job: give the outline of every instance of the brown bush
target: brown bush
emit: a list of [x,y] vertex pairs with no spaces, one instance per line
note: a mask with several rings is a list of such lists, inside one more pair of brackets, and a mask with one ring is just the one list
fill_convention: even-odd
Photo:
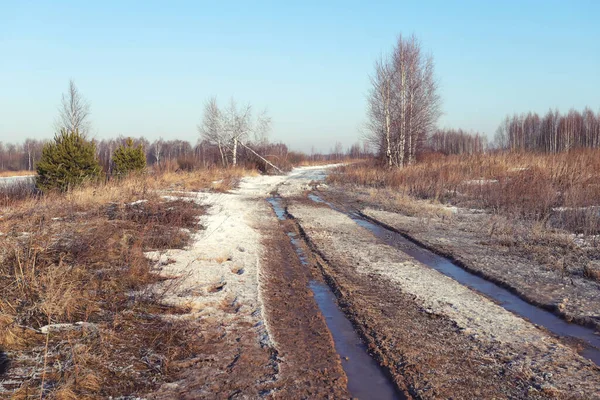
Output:
[[[191,232],[198,228],[198,218],[203,209],[193,202],[181,200],[166,201],[153,190],[159,188],[158,183],[147,177],[137,177],[126,180],[82,188],[63,194],[52,194],[15,201],[3,209],[3,217],[0,221],[3,245],[0,250],[0,345],[11,357],[15,367],[31,371],[30,377],[14,389],[13,398],[39,398],[42,389],[44,398],[103,398],[147,390],[168,378],[173,361],[185,358],[194,351],[195,342],[190,340],[189,323],[162,318],[161,314],[179,313],[183,311],[161,305],[161,294],[151,290],[149,284],[164,280],[153,271],[153,265],[144,255],[144,251],[186,246]],[[81,322],[88,323],[43,335],[35,330],[47,325]]]
[[547,220],[561,208],[580,209],[575,212],[563,213],[561,218],[552,218],[560,227],[574,231],[583,230],[589,233],[599,231],[598,213],[585,209],[594,206],[600,206],[600,149],[574,151],[553,155],[526,153],[500,153],[453,156],[430,154],[421,158],[420,162],[401,169],[389,169],[378,167],[372,163],[360,163],[337,168],[329,178],[332,183],[348,183],[371,187],[387,187],[417,198],[437,200],[463,206],[484,208],[501,214],[534,220]]

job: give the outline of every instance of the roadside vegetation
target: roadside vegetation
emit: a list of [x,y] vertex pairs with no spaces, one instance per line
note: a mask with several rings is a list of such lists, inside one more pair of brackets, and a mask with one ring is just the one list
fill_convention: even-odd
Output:
[[596,171],[600,171],[600,150],[580,150],[556,155],[525,153],[499,153],[463,155],[426,154],[419,162],[401,169],[388,169],[365,163],[340,167],[329,178],[331,182],[350,183],[376,188],[389,187],[404,195],[462,207],[483,209],[498,214],[540,222],[546,225],[564,229],[577,233],[596,234],[600,232],[600,176]]
[[204,343],[196,325],[185,320],[186,307],[165,306],[164,297],[173,295],[184,276],[161,276],[162,264],[147,258],[146,253],[160,254],[170,249],[182,249],[190,244],[194,233],[202,228],[199,219],[205,210],[190,197],[196,191],[226,192],[235,188],[243,177],[289,169],[296,165],[319,164],[361,156],[363,150],[356,144],[346,154],[339,143],[332,155],[293,153],[283,144],[270,144],[267,139],[269,120],[264,113],[252,120],[249,105],[238,109],[233,100],[225,110],[216,109],[212,126],[208,110],[200,132],[205,139],[194,148],[188,142],[160,140],[150,143],[142,139],[122,138],[111,141],[96,141],[88,138],[90,107],[71,81],[68,90],[63,96],[54,139],[50,141],[27,140],[22,146],[0,144],[0,169],[4,176],[32,175],[32,179],[7,180],[0,182],[0,371],[2,378],[0,397],[7,395],[12,398],[89,399],[148,393],[178,376]]
[[198,328],[178,316],[188,312],[185,308],[164,305],[163,299],[176,289],[182,277],[160,275],[161,266],[147,257],[146,253],[186,248],[196,231],[203,228],[198,221],[205,209],[188,197],[190,192],[204,190],[224,192],[235,188],[242,177],[259,173],[248,164],[226,168],[212,164],[203,166],[185,159],[165,159],[148,166],[144,144],[125,138],[115,147],[107,168],[102,164],[96,142],[87,139],[89,107],[72,82],[65,96],[54,140],[44,143],[36,154],[31,140],[26,143],[20,159],[14,159],[15,147],[10,147],[9,159],[3,157],[0,164],[21,160],[27,165],[27,173],[3,172],[8,176],[31,175],[37,170],[35,179],[0,182],[0,371],[2,378],[0,397],[9,396],[15,399],[43,398],[54,399],[90,399],[149,392],[174,378],[191,355],[196,353],[201,340],[195,333]]
[[[189,324],[171,317],[187,310],[162,305],[161,298],[178,285],[178,277],[164,277],[144,252],[186,247],[192,233],[201,228],[197,220],[204,210],[194,202],[183,199],[162,198],[162,189],[191,191],[201,189],[228,190],[233,188],[240,177],[253,171],[214,169],[192,173],[166,173],[150,176],[134,176],[105,183],[91,183],[62,192],[50,192],[5,200],[1,208],[0,233],[3,244],[0,254],[0,280],[2,284],[0,302],[0,349],[7,353],[11,364],[4,389],[12,391],[13,398],[101,398],[148,391],[166,381],[178,371],[178,364],[194,352],[195,340]],[[163,281],[160,292],[152,285]]]
[[582,149],[566,153],[555,154],[509,153],[500,152],[487,154],[455,155],[427,154],[422,156],[419,162],[402,168],[382,168],[374,163],[361,163],[339,167],[327,178],[331,184],[363,187],[369,191],[371,201],[381,207],[413,216],[444,219],[451,223],[454,213],[461,209],[470,212],[484,212],[491,217],[485,235],[513,252],[562,272],[571,272],[600,282],[600,270],[597,265],[600,243],[600,177],[600,149]]

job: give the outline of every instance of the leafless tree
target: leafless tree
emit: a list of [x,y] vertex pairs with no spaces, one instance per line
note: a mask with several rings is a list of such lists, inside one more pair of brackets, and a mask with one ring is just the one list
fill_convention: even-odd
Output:
[[204,115],[202,124],[197,127],[203,139],[218,146],[221,155],[222,163],[225,167],[230,163],[226,153],[231,156],[231,165],[236,166],[238,162],[239,147],[252,135],[262,146],[266,144],[271,122],[265,111],[254,120],[252,113],[252,108],[250,104],[241,107],[232,99],[224,110],[219,109],[216,98],[212,97],[205,105]]
[[393,166],[392,149],[392,114],[395,114],[396,102],[395,96],[396,92],[392,90],[392,84],[396,77],[395,71],[390,63],[382,58],[375,63],[375,75],[371,77],[371,82],[372,86],[369,98],[369,107],[368,112],[369,118],[367,125],[369,132],[367,139],[373,146],[379,150],[380,155],[384,155],[388,166]]
[[90,118],[90,105],[80,93],[73,80],[70,80],[68,91],[62,95],[61,105],[59,108],[59,115],[54,127],[58,130],[64,129],[70,132],[74,132],[77,131],[83,135],[87,135],[89,133],[90,125],[89,116]]
[[540,117],[537,113],[517,114],[505,118],[497,130],[495,141],[499,148],[515,151],[536,151],[548,153],[556,153],[577,148],[600,148],[600,113],[597,117],[587,106],[582,113],[572,109],[565,115],[560,113],[556,110],[547,112],[544,117]]
[[406,40],[400,35],[391,54],[375,62],[375,73],[371,78],[372,86],[368,101],[369,107],[368,111],[369,119],[367,125],[369,132],[369,141],[378,151],[380,156],[385,159],[388,166],[402,167],[415,161],[417,153],[430,132],[432,132],[440,115],[440,100],[437,90],[437,84],[434,74],[434,66],[432,57],[423,55],[419,41],[413,35]]
[[485,136],[478,133],[469,133],[462,130],[444,129],[446,130],[438,130],[428,137],[427,146],[429,150],[446,154],[472,154],[485,152],[487,148],[487,140]]
[[205,103],[204,114],[202,124],[198,126],[198,130],[203,138],[210,143],[218,145],[223,167],[228,165],[227,159],[225,156],[225,147],[227,142],[226,131],[224,124],[223,116],[218,106],[216,98],[212,97]]

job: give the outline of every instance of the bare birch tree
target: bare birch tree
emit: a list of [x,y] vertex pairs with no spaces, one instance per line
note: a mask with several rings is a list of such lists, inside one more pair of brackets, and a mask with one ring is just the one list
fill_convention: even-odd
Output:
[[233,166],[237,166],[239,143],[247,138],[251,129],[251,119],[252,109],[249,104],[239,109],[234,99],[231,99],[229,104],[224,113],[226,130],[231,149],[232,161]]
[[64,129],[69,132],[78,132],[84,136],[89,133],[90,125],[89,116],[90,118],[90,106],[86,99],[80,93],[73,80],[70,80],[68,91],[62,95],[61,105],[59,108],[59,115],[57,120],[55,123],[55,128],[59,131]]
[[369,139],[389,167],[400,167],[415,161],[417,153],[429,134],[433,131],[440,114],[440,99],[437,93],[437,83],[434,76],[434,66],[432,57],[423,55],[420,44],[414,35],[407,39],[400,36],[391,54],[375,63],[375,73],[371,79],[372,88],[369,97]]
[[229,165],[229,158],[226,154],[230,155],[232,166],[238,165],[238,156],[240,145],[246,147],[245,141],[252,136],[256,139],[266,143],[271,122],[265,111],[254,120],[252,113],[252,106],[248,104],[242,107],[238,107],[237,103],[232,99],[223,111],[219,108],[216,100],[213,96],[205,105],[204,115],[202,124],[197,127],[202,137],[209,142],[217,145],[221,154],[222,163],[225,167]]
[[217,145],[220,153],[222,164],[223,166],[227,166],[228,162],[225,155],[227,139],[223,116],[218,106],[216,98],[212,97],[205,103],[204,114],[202,124],[198,126],[198,130],[202,137],[210,143]]
[[371,82],[372,86],[369,98],[368,121],[367,126],[369,133],[366,138],[380,154],[385,156],[386,162],[389,167],[393,166],[392,151],[392,115],[396,102],[393,96],[396,92],[392,90],[392,83],[395,78],[395,72],[389,63],[382,58],[375,63],[375,75],[371,77]]

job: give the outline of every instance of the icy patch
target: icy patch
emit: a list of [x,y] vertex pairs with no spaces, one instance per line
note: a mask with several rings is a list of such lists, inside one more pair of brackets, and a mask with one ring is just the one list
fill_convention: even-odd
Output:
[[142,199],[129,203],[129,205],[133,206],[141,204],[148,202],[149,201],[145,199]]
[[468,180],[463,182],[463,184],[470,185],[480,185],[497,183],[500,182],[496,179],[479,179],[477,180]]

